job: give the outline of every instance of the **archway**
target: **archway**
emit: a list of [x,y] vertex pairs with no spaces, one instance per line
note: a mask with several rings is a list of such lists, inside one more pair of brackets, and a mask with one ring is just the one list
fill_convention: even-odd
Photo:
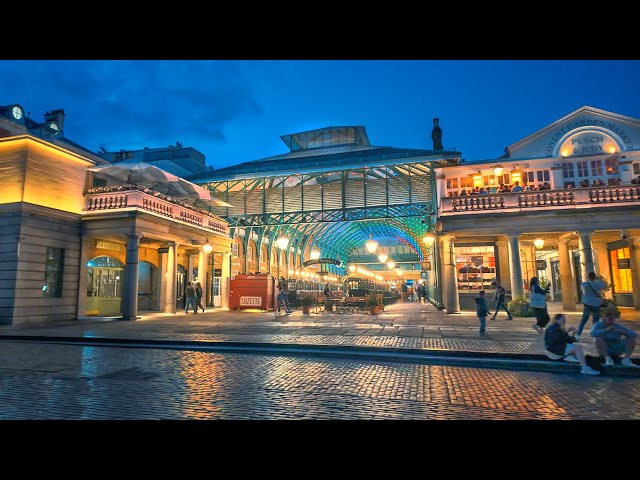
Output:
[[94,258],[87,263],[88,272],[86,314],[90,314],[104,316],[121,315],[122,290],[124,267],[123,263],[119,260],[113,257],[105,256],[100,256]]

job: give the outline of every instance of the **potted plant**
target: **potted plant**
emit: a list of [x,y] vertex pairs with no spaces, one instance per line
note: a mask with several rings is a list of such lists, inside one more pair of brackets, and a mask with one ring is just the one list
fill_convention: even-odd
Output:
[[332,300],[328,297],[326,297],[324,302],[325,306],[325,311],[333,311],[333,305]]
[[375,315],[379,314],[379,307],[378,300],[374,297],[370,297],[368,298],[366,306],[369,307],[370,313],[370,314]]
[[306,296],[301,299],[301,304],[303,308],[303,314],[308,315],[310,314],[310,307],[313,303],[313,298],[309,296]]

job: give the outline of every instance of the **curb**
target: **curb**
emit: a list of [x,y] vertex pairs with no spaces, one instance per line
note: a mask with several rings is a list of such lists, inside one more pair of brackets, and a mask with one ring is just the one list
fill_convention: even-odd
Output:
[[[217,341],[120,339],[103,337],[71,337],[14,335],[0,335],[0,341],[95,346],[105,346],[129,348],[149,348],[216,352],[306,356],[364,359],[435,365],[449,365],[482,368],[577,373],[580,367],[576,364],[551,360],[544,355],[536,354],[519,354],[496,352],[483,352],[460,350],[406,348],[396,347],[377,347],[346,345],[298,344],[257,342]],[[640,369],[603,366],[603,373],[610,376],[623,376],[640,377]]]

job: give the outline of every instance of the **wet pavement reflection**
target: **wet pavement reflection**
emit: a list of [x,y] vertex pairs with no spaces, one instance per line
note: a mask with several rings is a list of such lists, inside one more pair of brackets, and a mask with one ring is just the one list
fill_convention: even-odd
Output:
[[362,361],[358,360],[251,354],[226,354],[140,348],[100,347],[3,342],[0,351],[0,419],[399,419],[640,419],[640,379],[587,377],[577,374],[562,374]]

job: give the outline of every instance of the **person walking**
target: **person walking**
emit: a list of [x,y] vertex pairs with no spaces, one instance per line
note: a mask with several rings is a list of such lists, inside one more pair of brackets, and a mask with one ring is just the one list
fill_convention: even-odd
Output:
[[485,296],[485,290],[478,291],[479,296],[475,298],[475,302],[477,306],[477,315],[479,319],[480,325],[479,333],[482,337],[486,335],[486,316],[490,313]]
[[514,320],[511,314],[507,308],[505,301],[506,289],[499,284],[495,281],[490,284],[495,288],[495,292],[492,301],[496,301],[495,310],[493,316],[490,320],[495,320],[498,314],[498,310],[502,307],[508,316],[507,320]]
[[550,319],[547,308],[546,299],[546,295],[549,291],[549,285],[546,289],[542,289],[539,284],[539,279],[536,277],[532,277],[529,283],[530,295],[530,299],[529,303],[532,309],[534,310],[536,318],[536,323],[531,326],[539,333],[543,332]]
[[277,303],[276,307],[275,316],[279,316],[280,308],[282,307],[285,309],[286,315],[290,315],[292,312],[288,304],[287,298],[287,294],[286,290],[285,281],[283,277],[281,277],[278,284],[278,288]]
[[194,286],[193,288],[192,282],[188,282],[185,291],[186,300],[185,311],[188,315],[189,307],[193,306],[194,313],[197,314],[197,309],[195,301],[195,296],[196,292]]
[[205,313],[205,309],[201,302],[202,300],[203,294],[203,290],[200,282],[195,283],[195,303],[197,308],[202,308],[202,312]]
[[576,338],[579,340],[581,335],[590,315],[592,316],[592,325],[594,325],[600,320],[600,309],[603,302],[603,298],[602,293],[606,287],[606,284],[601,280],[597,278],[595,272],[588,272],[588,280],[582,283],[582,302],[584,305],[583,313],[577,332]]
[[585,354],[581,346],[576,343],[577,339],[573,335],[575,327],[566,328],[566,316],[560,313],[555,315],[554,319],[550,326],[546,329],[544,339],[546,356],[553,360],[564,360],[570,362],[579,362],[581,366],[581,374],[596,375],[601,374],[587,365]]

